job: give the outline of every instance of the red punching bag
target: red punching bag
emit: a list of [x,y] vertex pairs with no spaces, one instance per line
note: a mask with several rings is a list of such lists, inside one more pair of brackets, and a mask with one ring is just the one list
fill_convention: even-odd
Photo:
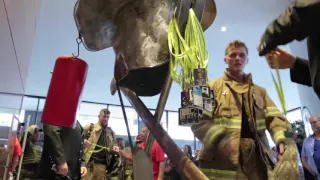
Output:
[[76,117],[78,106],[80,102],[82,91],[85,83],[88,67],[87,63],[81,59],[71,56],[61,56],[57,58],[54,68],[45,104],[43,111],[41,122],[45,124],[49,124],[64,127],[74,127],[76,121]]

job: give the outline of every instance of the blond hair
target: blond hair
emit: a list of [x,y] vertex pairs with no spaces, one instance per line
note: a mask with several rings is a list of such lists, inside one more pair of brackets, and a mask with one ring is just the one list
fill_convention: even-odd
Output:
[[245,48],[247,55],[248,53],[248,49],[246,45],[243,41],[237,40],[233,40],[235,41],[231,41],[227,46],[225,50],[225,55],[227,55],[230,48],[238,47],[242,47]]

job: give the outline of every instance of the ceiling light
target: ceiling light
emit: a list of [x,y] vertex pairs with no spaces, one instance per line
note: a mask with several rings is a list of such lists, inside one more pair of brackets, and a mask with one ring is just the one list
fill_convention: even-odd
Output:
[[221,29],[222,32],[224,32],[228,29],[227,28],[226,26],[222,26]]

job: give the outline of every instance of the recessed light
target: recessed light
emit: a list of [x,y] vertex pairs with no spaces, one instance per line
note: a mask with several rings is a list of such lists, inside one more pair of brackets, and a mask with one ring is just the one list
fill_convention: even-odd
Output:
[[226,26],[222,26],[221,29],[222,32],[224,32],[228,29],[227,28]]

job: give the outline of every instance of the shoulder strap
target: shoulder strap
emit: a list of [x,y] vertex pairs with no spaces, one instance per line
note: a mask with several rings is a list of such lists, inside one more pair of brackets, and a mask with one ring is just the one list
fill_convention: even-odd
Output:
[[89,128],[90,134],[92,132],[94,128],[94,124],[92,123],[90,123],[90,130]]
[[86,136],[86,137],[83,138],[88,139],[89,139],[94,128],[94,124],[92,123],[90,123],[90,127]]

